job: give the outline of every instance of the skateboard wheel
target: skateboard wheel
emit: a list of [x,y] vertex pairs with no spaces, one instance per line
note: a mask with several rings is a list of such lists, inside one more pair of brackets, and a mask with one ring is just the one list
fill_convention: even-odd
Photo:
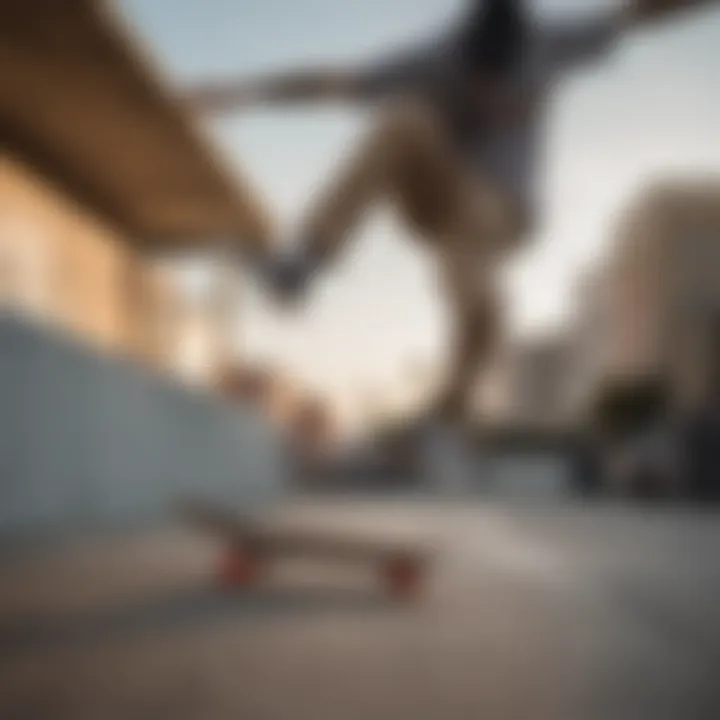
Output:
[[246,587],[254,585],[260,581],[263,571],[263,563],[259,555],[245,548],[234,547],[228,550],[221,559],[218,571],[218,581],[221,586],[229,589],[239,587]]
[[424,570],[421,563],[413,559],[398,557],[387,561],[383,568],[383,579],[387,590],[393,598],[406,601],[416,599],[421,592],[424,575]]

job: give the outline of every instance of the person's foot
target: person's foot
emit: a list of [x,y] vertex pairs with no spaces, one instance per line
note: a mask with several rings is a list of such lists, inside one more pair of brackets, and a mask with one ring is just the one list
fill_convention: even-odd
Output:
[[265,269],[265,278],[276,298],[282,303],[288,305],[293,305],[303,300],[307,292],[311,280],[318,268],[319,264],[311,254],[305,251],[290,251],[282,254],[272,260]]
[[297,254],[289,254],[278,257],[270,268],[267,277],[270,286],[276,297],[284,304],[291,305],[296,304],[302,300],[307,291],[310,279],[314,271],[312,264],[304,256]]
[[238,253],[237,260],[274,295],[283,302],[293,302],[299,300],[307,285],[311,271],[310,264],[297,252],[274,252],[267,248],[259,245],[247,244]]

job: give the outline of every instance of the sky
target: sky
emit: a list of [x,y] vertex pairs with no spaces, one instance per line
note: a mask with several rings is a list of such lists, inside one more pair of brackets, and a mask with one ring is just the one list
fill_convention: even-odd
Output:
[[[541,176],[542,224],[526,247],[508,266],[504,280],[513,335],[550,332],[570,320],[580,277],[606,253],[618,213],[641,188],[657,178],[720,172],[720,12],[713,10],[671,25],[627,37],[607,60],[566,80],[552,98],[547,115],[544,171]],[[419,376],[442,363],[445,345],[444,307],[436,288],[433,264],[388,211],[379,210],[363,227],[330,275],[322,279],[307,308],[299,314],[281,313],[250,281],[242,289],[237,342],[243,356],[270,361],[311,387],[326,393],[354,412],[373,401],[412,393]],[[328,62],[366,60],[433,33],[463,5],[457,0],[117,0],[170,84],[180,89],[197,81]],[[283,237],[291,238],[293,224],[341,157],[368,125],[368,117],[359,109],[313,108],[253,112],[203,120],[208,134],[226,155],[226,165],[248,177],[280,217]],[[538,14],[550,16],[578,11],[577,0],[537,0]],[[602,0],[585,0],[585,10],[612,6]]]

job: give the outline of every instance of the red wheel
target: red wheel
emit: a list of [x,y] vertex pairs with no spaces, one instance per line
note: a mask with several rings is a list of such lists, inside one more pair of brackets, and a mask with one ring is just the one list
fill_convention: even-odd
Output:
[[222,556],[218,571],[218,583],[225,588],[247,587],[259,583],[263,573],[263,562],[259,554],[242,547],[232,547]]
[[421,562],[408,557],[397,557],[389,560],[385,563],[382,574],[385,585],[391,596],[397,599],[406,601],[416,599],[421,593],[424,576],[424,569]]

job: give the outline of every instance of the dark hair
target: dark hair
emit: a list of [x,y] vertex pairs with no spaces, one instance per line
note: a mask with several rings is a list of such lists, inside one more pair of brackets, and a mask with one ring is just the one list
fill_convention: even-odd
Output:
[[472,68],[499,74],[504,74],[515,69],[521,60],[525,48],[527,32],[528,18],[524,0],[472,0],[471,7],[463,25],[461,42],[463,59]]

